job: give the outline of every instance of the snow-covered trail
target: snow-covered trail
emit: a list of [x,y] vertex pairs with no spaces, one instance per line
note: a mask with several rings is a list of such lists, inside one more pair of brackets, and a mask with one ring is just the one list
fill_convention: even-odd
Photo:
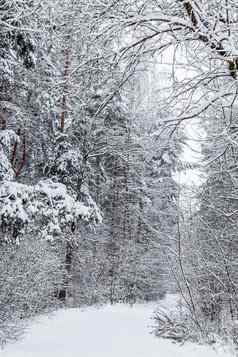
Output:
[[148,305],[138,305],[131,308],[124,305],[116,305],[114,306],[108,306],[98,309],[94,308],[80,309],[70,309],[57,312],[54,316],[49,317],[43,317],[36,322],[27,333],[25,339],[15,344],[9,345],[0,353],[0,357],[219,357],[229,357],[233,355],[223,351],[218,354],[210,347],[198,346],[191,344],[186,344],[182,347],[165,340],[159,339],[155,337],[150,333],[153,322],[151,319],[153,312],[154,306]]

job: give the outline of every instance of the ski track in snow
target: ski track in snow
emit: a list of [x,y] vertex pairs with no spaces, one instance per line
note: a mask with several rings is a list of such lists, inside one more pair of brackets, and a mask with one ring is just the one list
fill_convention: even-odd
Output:
[[[169,341],[157,338],[151,333],[153,322],[152,318],[155,305],[138,305],[131,307],[120,304],[113,306],[107,306],[100,308],[70,309],[56,312],[53,316],[40,318],[31,326],[24,339],[14,344],[7,345],[4,350],[0,352],[0,357],[228,357],[235,356],[230,352],[222,350],[216,351],[208,346],[201,346],[189,343],[182,345],[175,344]],[[173,298],[170,302],[174,303]]]

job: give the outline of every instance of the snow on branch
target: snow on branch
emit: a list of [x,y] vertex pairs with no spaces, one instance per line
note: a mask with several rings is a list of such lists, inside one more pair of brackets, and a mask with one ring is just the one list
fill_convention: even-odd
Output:
[[5,181],[1,184],[0,191],[0,225],[2,233],[11,233],[12,238],[15,239],[20,235],[28,231],[40,230],[43,237],[51,240],[62,235],[66,231],[72,231],[72,227],[77,227],[80,222],[91,222],[95,224],[101,221],[101,217],[98,209],[94,203],[87,206],[81,202],[76,201],[74,197],[67,192],[66,186],[60,183],[55,183],[50,180],[43,180],[34,186],[30,186],[16,182]]

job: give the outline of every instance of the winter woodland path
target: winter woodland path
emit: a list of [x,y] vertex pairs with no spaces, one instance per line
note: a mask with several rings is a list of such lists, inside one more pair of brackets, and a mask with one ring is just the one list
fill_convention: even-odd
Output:
[[168,341],[156,338],[150,333],[150,326],[154,323],[151,319],[155,306],[138,305],[132,308],[122,305],[117,305],[113,306],[108,306],[100,309],[92,308],[88,308],[83,310],[75,309],[71,309],[58,312],[49,318],[43,317],[29,329],[25,339],[15,344],[7,346],[0,354],[1,357],[219,357],[229,357],[233,355],[221,351],[218,355],[211,347],[206,347],[187,344],[181,347]]

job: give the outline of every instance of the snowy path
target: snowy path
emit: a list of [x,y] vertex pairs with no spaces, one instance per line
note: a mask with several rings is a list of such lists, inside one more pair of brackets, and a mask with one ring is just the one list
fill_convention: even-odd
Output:
[[103,307],[102,309],[90,308],[84,310],[72,309],[57,312],[54,316],[49,318],[45,317],[41,318],[29,331],[25,339],[13,345],[7,346],[5,350],[0,353],[0,357],[219,357],[229,357],[233,355],[223,352],[217,353],[209,347],[198,346],[190,344],[181,347],[168,341],[159,339],[150,334],[150,330],[149,326],[153,323],[151,318],[153,311],[153,307],[140,305],[132,308],[122,305]]

